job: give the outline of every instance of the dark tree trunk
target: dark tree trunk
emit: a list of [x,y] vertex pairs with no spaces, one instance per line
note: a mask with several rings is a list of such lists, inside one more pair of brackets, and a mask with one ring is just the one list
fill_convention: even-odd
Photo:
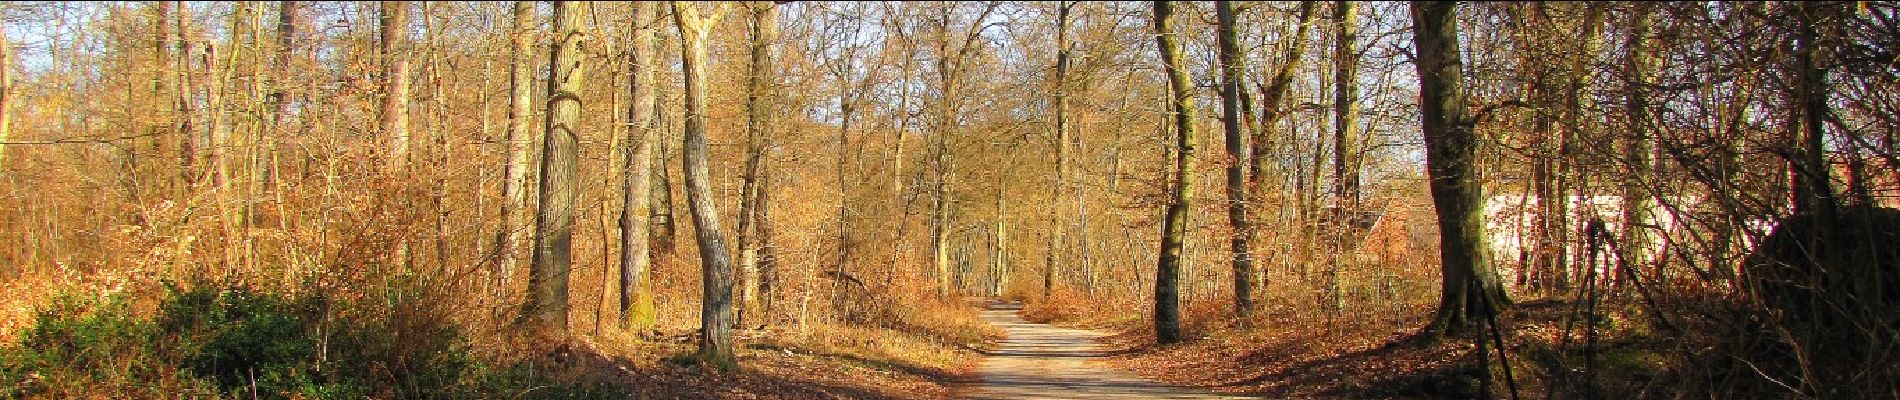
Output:
[[708,38],[712,28],[723,15],[724,7],[708,18],[703,18],[691,2],[673,2],[673,15],[681,37],[686,117],[682,150],[688,207],[694,223],[695,237],[701,260],[703,290],[699,342],[699,355],[703,361],[722,369],[729,369],[735,366],[732,344],[732,326],[735,319],[733,299],[733,266],[716,208],[709,173],[709,155],[705,116],[706,112],[705,68]]
[[1221,77],[1222,119],[1225,149],[1228,156],[1225,172],[1229,222],[1232,228],[1230,243],[1231,248],[1236,315],[1244,320],[1253,310],[1252,280],[1254,267],[1251,256],[1253,232],[1248,213],[1248,195],[1243,161],[1248,159],[1244,142],[1245,129],[1240,114],[1246,112],[1241,106],[1241,82],[1246,68],[1236,35],[1234,6],[1229,0],[1216,1],[1218,41]]
[[1171,181],[1170,200],[1166,208],[1157,266],[1154,314],[1158,343],[1175,343],[1183,340],[1180,324],[1179,301],[1179,275],[1183,264],[1182,255],[1189,218],[1189,204],[1193,196],[1194,175],[1196,171],[1193,86],[1176,37],[1173,16],[1173,4],[1169,1],[1155,1],[1154,5],[1153,24],[1161,57],[1168,75],[1173,126],[1176,133],[1172,159],[1175,178]]
[[1456,332],[1483,315],[1472,312],[1482,300],[1501,307],[1507,302],[1492,269],[1484,226],[1482,185],[1476,175],[1475,154],[1479,143],[1467,114],[1467,97],[1464,87],[1454,2],[1414,1],[1411,5],[1415,37],[1426,160],[1441,239],[1442,294],[1437,314],[1425,331],[1427,338],[1434,339]]

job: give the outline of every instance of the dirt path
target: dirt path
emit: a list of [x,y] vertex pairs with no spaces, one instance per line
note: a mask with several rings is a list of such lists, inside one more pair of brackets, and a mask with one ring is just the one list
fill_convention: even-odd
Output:
[[959,398],[974,399],[1225,399],[1244,398],[1217,395],[1203,391],[1166,385],[1113,369],[1096,359],[1103,356],[1104,346],[1093,340],[1108,334],[1094,331],[1058,328],[1049,325],[1029,323],[1016,315],[1021,306],[1007,307],[994,306],[983,310],[983,319],[1006,330],[1008,335],[980,364],[974,378],[957,392]]

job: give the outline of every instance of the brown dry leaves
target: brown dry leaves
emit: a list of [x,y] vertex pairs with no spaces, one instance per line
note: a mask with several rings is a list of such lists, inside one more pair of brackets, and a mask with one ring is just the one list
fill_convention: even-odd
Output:
[[743,332],[738,356],[739,370],[724,373],[665,361],[672,356],[692,353],[694,346],[690,341],[644,340],[627,337],[603,337],[604,343],[585,343],[576,364],[587,379],[605,379],[630,391],[635,398],[656,399],[948,399],[951,393],[944,383],[973,365],[976,353],[933,343],[905,333],[873,328],[829,326],[812,326],[806,334],[784,330]]

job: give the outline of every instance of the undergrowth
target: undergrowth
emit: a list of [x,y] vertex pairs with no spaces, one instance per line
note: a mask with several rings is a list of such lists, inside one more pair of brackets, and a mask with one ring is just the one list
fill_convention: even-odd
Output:
[[186,289],[170,284],[153,309],[141,309],[124,293],[98,298],[64,293],[37,314],[16,345],[0,347],[0,398],[72,398],[76,397],[338,399],[385,398],[447,399],[504,397],[535,398],[614,398],[611,387],[556,381],[525,363],[503,363],[474,357],[461,330],[442,320],[386,311],[404,305],[370,302],[355,304],[317,294],[288,296],[233,286],[205,285]]

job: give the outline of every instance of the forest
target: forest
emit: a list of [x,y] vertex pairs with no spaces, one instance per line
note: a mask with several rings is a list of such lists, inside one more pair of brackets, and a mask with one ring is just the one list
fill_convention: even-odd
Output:
[[209,1],[0,1],[0,399],[120,398],[383,399],[1215,399],[1219,398],[1900,399],[1900,1],[1059,1],[673,1],[669,2]]

